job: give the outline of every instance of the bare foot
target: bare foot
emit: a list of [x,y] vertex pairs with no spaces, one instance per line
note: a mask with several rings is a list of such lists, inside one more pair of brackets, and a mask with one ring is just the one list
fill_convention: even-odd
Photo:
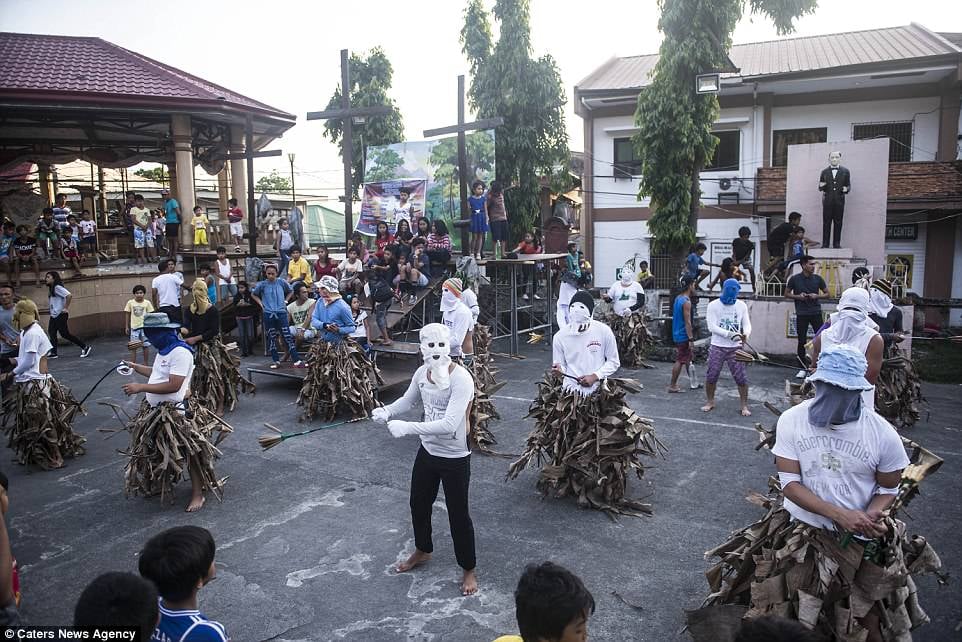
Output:
[[205,498],[202,494],[193,496],[192,497],[190,502],[187,506],[185,510],[187,512],[195,512],[200,510],[204,506]]
[[383,344],[381,345],[387,345],[389,346],[394,344],[393,340],[389,339],[383,339],[381,343]]
[[751,411],[750,410],[747,406],[743,406],[741,409],[741,415],[747,417],[752,415]]
[[705,405],[700,408],[704,412],[709,412],[713,410],[714,408],[714,403],[715,402],[711,401],[705,404]]
[[467,596],[475,594],[478,589],[478,585],[475,570],[465,570],[463,576],[461,587],[462,595]]
[[415,550],[406,561],[397,564],[394,570],[398,573],[403,573],[409,571],[417,566],[430,560],[431,554],[415,549]]
[[680,393],[681,391],[680,387],[674,386],[670,386],[666,389],[668,393]]

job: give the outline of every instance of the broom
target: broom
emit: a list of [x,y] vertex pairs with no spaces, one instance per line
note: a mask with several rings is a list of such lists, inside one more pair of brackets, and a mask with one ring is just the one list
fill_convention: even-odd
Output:
[[284,433],[273,425],[267,423],[263,424],[277,434],[268,434],[258,437],[258,443],[265,451],[277,445],[283,441],[293,437],[305,435],[318,431],[354,423],[368,419],[370,417],[365,416],[321,426],[312,429],[291,433]]
[[774,362],[767,359],[762,359],[758,356],[754,355],[743,349],[738,349],[735,353],[735,359],[740,362],[747,363],[759,363],[765,365],[784,368],[793,370],[797,370],[796,366]]

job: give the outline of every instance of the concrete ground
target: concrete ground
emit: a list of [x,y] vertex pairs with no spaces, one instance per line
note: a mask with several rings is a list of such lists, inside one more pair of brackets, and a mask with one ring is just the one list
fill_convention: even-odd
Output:
[[[56,472],[30,472],[12,462],[3,466],[11,481],[9,524],[14,553],[20,563],[24,619],[32,624],[68,624],[82,587],[106,570],[136,570],[138,550],[151,535],[175,525],[194,524],[210,528],[217,542],[217,579],[200,593],[201,611],[225,624],[234,640],[486,641],[515,630],[512,594],[524,564],[552,559],[577,573],[596,597],[597,609],[589,624],[593,640],[660,640],[681,638],[685,610],[697,607],[707,591],[702,553],[761,514],[743,499],[749,490],[763,490],[773,467],[771,455],[752,450],[757,441],[752,421],[773,422],[761,400],[780,402],[785,370],[755,366],[750,369],[754,418],[741,418],[731,379],[721,380],[718,407],[710,416],[699,411],[704,393],[665,394],[669,364],[656,363],[654,369],[633,373],[647,388],[630,399],[638,413],[655,419],[658,435],[670,449],[630,491],[653,502],[654,516],[613,521],[601,513],[578,509],[571,500],[542,500],[534,488],[536,471],[528,470],[512,483],[503,481],[509,460],[474,455],[471,502],[477,536],[481,592],[467,599],[459,596],[456,567],[442,501],[435,512],[435,556],[428,566],[403,576],[392,573],[391,566],[413,547],[408,508],[409,473],[417,447],[416,437],[393,439],[385,428],[366,422],[290,440],[265,453],[256,444],[265,422],[296,427],[295,382],[260,377],[256,396],[244,398],[229,419],[236,431],[224,443],[218,474],[230,476],[223,503],[210,499],[201,513],[184,513],[190,483],[181,482],[174,505],[161,505],[157,499],[125,498],[121,487],[126,434],[106,438],[97,428],[117,425],[104,407],[89,402],[90,415],[79,419],[74,428],[88,438],[88,453]],[[908,433],[947,460],[911,507],[910,531],[925,534],[942,556],[945,570],[955,577],[962,555],[959,527],[962,523],[962,432],[960,386],[925,386],[931,414]],[[509,382],[496,397],[503,420],[492,425],[502,450],[519,453],[532,421],[522,419],[551,355],[545,346],[526,347],[526,360],[498,359],[499,379]],[[922,602],[933,622],[917,631],[916,640],[959,639],[962,593],[958,579],[940,588],[933,576],[918,580]],[[93,356],[82,361],[72,346],[64,348],[51,370],[80,396],[125,351],[118,339],[95,342]],[[133,409],[139,400],[124,400],[120,388],[125,378],[113,374],[92,399],[111,398]]]

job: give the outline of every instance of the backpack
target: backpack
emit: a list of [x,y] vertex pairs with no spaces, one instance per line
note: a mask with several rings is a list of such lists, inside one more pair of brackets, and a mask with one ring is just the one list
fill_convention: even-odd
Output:
[[391,299],[393,295],[392,287],[382,278],[373,278],[369,280],[369,287],[372,300],[376,303],[382,303]]

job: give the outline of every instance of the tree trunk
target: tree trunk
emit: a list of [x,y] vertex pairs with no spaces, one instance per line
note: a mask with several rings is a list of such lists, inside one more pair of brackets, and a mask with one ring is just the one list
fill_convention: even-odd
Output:
[[700,187],[700,174],[703,163],[696,163],[691,178],[691,198],[689,215],[688,219],[688,223],[693,235],[697,240],[697,234],[698,230],[697,226],[701,192]]

